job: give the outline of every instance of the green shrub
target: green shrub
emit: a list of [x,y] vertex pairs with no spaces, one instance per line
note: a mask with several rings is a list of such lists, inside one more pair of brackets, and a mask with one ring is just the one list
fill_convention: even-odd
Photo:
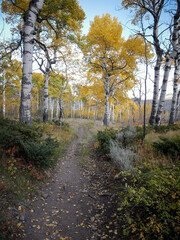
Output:
[[174,124],[172,125],[161,125],[159,126],[155,125],[154,128],[155,132],[160,133],[165,133],[171,130],[174,131],[180,130],[180,126],[178,124]]
[[180,136],[176,136],[172,138],[166,138],[161,136],[158,138],[162,141],[156,142],[155,141],[152,145],[156,152],[158,153],[162,153],[167,156],[169,156],[173,158],[175,158],[179,157],[180,151]]
[[117,132],[118,131],[112,128],[106,128],[106,129],[102,131],[98,131],[97,136],[97,140],[99,143],[99,148],[102,152],[104,154],[108,155],[110,152],[110,140],[115,140]]
[[[153,126],[149,124],[150,125],[146,126],[146,135],[153,131],[153,132],[158,133],[167,133],[169,131],[175,131],[180,130],[180,126],[178,124],[170,125],[163,125],[159,126],[155,125]],[[136,131],[135,138],[140,139],[142,139],[144,134],[144,130],[143,127],[139,126],[136,126]]]
[[0,143],[4,150],[8,150],[15,147],[16,151],[14,152],[15,157],[21,157],[26,163],[31,162],[35,165],[39,167],[47,167],[52,165],[55,161],[55,153],[56,147],[57,149],[59,145],[57,141],[57,140],[50,138],[51,137],[45,138],[43,136],[43,128],[40,127],[35,125],[31,126],[29,126],[13,121],[13,125],[10,120],[6,119],[7,120],[0,120]]
[[[136,126],[136,133],[134,138],[137,139],[135,138],[139,139],[143,139],[144,135],[144,130],[143,126]],[[146,135],[153,131],[154,131],[154,127],[150,125],[149,125],[147,126],[146,127]]]
[[180,173],[179,168],[169,169],[162,169],[158,168],[154,169],[145,170],[145,172],[138,170],[134,175],[129,172],[120,172],[121,181],[124,182],[124,186],[121,190],[119,196],[119,209],[118,207],[119,215],[119,222],[122,227],[122,231],[125,236],[129,239],[150,239],[157,240],[161,239],[174,240],[179,239],[178,237],[179,227],[178,223],[180,219],[180,211],[178,203],[179,199],[180,189],[179,180],[180,182]]
[[62,130],[66,131],[70,131],[70,124],[68,122],[64,121],[62,123]]
[[[5,119],[0,119],[0,128],[1,142],[7,141],[8,143],[8,139],[4,139],[3,141],[3,136],[10,137],[11,141],[14,138],[18,137],[24,141],[31,139],[31,141],[38,142],[39,142],[42,137],[43,133],[43,128],[38,125],[29,126],[25,124],[20,123],[13,120]],[[4,133],[7,131],[7,134]]]
[[56,149],[58,146],[59,145],[57,141],[49,137],[42,142],[43,143],[39,143],[31,142],[29,141],[25,143],[21,141],[20,140],[19,149],[19,153],[24,159],[24,161],[33,163],[35,165],[43,168],[52,166],[56,162],[56,158],[54,158]]

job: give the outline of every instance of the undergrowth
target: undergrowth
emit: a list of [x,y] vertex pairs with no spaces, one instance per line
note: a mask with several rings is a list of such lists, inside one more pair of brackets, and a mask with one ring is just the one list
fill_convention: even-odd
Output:
[[[112,129],[107,129],[98,133],[95,144],[95,148],[99,149],[103,152],[105,156],[109,155],[112,161],[117,166],[120,171],[116,176],[119,187],[118,206],[118,218],[120,231],[122,235],[122,239],[132,240],[137,239],[147,240],[151,239],[156,240],[162,239],[167,240],[174,240],[179,239],[179,231],[180,211],[179,207],[180,191],[180,187],[179,183],[180,179],[179,159],[180,145],[180,139],[178,135],[179,129],[179,125],[169,125],[167,126],[154,127],[150,126],[147,127],[147,136],[144,143],[141,142],[143,131],[143,127],[138,127],[134,128],[130,127],[124,128],[117,132]],[[153,135],[155,141],[148,142],[147,140],[150,135]],[[134,161],[134,156],[136,156],[136,161]]]
[[21,224],[24,219],[25,208],[29,203],[30,199],[37,193],[40,186],[45,181],[47,169],[55,165],[67,147],[67,145],[73,135],[68,124],[66,124],[66,129],[61,129],[56,125],[54,123],[40,124],[34,122],[32,126],[30,126],[6,119],[0,119],[0,239],[18,239],[18,235],[21,230]]

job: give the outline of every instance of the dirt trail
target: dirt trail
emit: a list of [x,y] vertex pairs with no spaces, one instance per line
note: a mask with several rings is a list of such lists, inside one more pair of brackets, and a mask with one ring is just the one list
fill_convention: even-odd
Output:
[[59,162],[56,168],[52,173],[47,182],[46,186],[44,186],[39,196],[35,197],[26,212],[23,224],[24,226],[24,232],[21,239],[30,240],[48,240],[52,239],[65,240],[75,240],[108,239],[115,239],[114,237],[110,238],[108,236],[102,237],[98,237],[98,234],[101,234],[101,230],[95,226],[95,222],[100,221],[100,219],[95,219],[96,212],[94,209],[94,205],[100,206],[98,201],[92,193],[92,184],[90,181],[90,173],[79,165],[79,148],[86,133],[84,127],[80,127],[78,130],[78,137],[71,143],[63,157]]

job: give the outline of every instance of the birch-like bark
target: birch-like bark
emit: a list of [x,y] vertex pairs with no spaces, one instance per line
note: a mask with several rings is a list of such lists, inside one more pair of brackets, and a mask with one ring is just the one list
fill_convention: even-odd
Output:
[[179,105],[180,91],[179,89],[177,96],[176,105],[175,119],[176,120],[178,120],[178,115]]
[[114,103],[112,106],[112,122],[114,125]]
[[58,118],[59,114],[59,99],[57,99],[56,102],[56,120]]
[[104,85],[105,89],[105,109],[104,118],[103,122],[105,126],[109,126],[110,120],[110,116],[109,101],[110,94],[109,91],[109,79],[107,75],[105,81],[105,87]]
[[6,81],[5,74],[3,71],[3,118],[5,118],[6,112]]
[[156,54],[157,55],[156,64],[154,70],[154,78],[153,95],[152,106],[151,113],[149,121],[149,122],[152,126],[155,122],[156,115],[157,111],[158,104],[159,88],[160,74],[160,70],[162,62],[162,58],[163,52],[161,48],[160,49],[160,45],[158,37],[158,26],[159,18],[158,18],[154,20],[154,24],[153,37]]
[[33,47],[33,38],[35,29],[35,25],[38,15],[40,12],[43,6],[44,0],[32,0],[29,5],[29,7],[25,14],[24,19],[23,41],[23,71],[21,95],[20,110],[20,122],[25,123],[26,123],[31,126],[31,98],[32,78],[32,67]]
[[54,105],[55,99],[53,98],[51,98],[51,121],[53,119],[54,111]]
[[50,69],[50,65],[48,60],[47,59],[47,64],[45,73],[44,86],[44,94],[43,109],[43,121],[44,123],[48,122],[48,106],[49,108],[48,103],[48,91],[49,81]]
[[156,118],[156,124],[159,126],[161,122],[161,119],[164,105],[166,93],[168,80],[171,67],[173,61],[177,55],[178,53],[178,49],[179,43],[178,45],[179,37],[179,26],[180,8],[180,2],[177,0],[177,10],[175,15],[174,16],[174,28],[173,32],[172,41],[173,49],[170,55],[167,59],[166,61],[164,74],[163,79],[162,87],[161,92],[159,103]]
[[178,82],[180,75],[180,48],[179,50],[177,59],[175,59],[175,66],[174,75],[173,90],[173,94],[171,106],[170,116],[169,120],[169,124],[174,124],[175,121],[176,107],[178,92]]

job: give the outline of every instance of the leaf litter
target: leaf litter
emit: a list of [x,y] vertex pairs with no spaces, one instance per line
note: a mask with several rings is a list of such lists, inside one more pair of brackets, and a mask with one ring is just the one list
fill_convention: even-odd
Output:
[[18,239],[33,240],[46,240],[50,239],[65,240],[89,240],[93,239],[97,240],[108,239],[120,239],[118,235],[118,230],[116,220],[116,211],[114,194],[110,185],[111,176],[111,172],[107,171],[108,167],[108,163],[98,162],[95,156],[91,156],[88,161],[88,167],[84,168],[80,166],[78,161],[81,156],[80,155],[79,146],[82,146],[81,142],[86,133],[87,129],[82,126],[79,130],[79,137],[73,141],[68,148],[64,156],[60,161],[57,166],[48,177],[46,185],[44,186],[39,195],[34,197],[28,210],[26,210],[25,220],[21,222],[22,226],[22,232]]

